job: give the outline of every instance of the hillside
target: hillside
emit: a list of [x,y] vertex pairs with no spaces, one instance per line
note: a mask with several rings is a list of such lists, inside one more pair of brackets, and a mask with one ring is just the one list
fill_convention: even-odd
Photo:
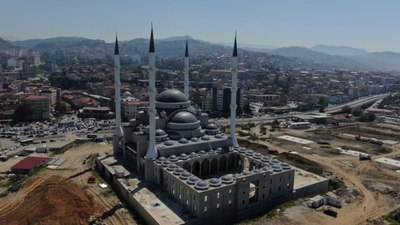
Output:
[[0,50],[6,49],[14,47],[14,45],[8,41],[5,40],[0,37]]
[[18,46],[22,46],[22,47],[38,49],[39,51],[52,50],[55,48],[63,48],[72,47],[88,43],[105,43],[104,41],[100,40],[95,40],[79,37],[55,37],[57,38],[39,39],[30,39],[22,41],[15,41],[14,44]]
[[283,47],[285,48],[280,48],[270,51],[271,54],[275,54],[284,56],[289,57],[294,57],[304,59],[316,63],[329,66],[333,66],[339,68],[346,68],[355,69],[368,68],[368,66],[358,61],[340,56],[334,56],[323,53],[313,51],[309,49],[302,47]]
[[350,57],[353,59],[370,65],[375,68],[377,68],[381,70],[393,70],[400,71],[400,54],[398,53],[393,52],[389,52],[385,51],[387,52],[375,52],[364,55]]
[[316,45],[316,46],[309,48],[314,51],[331,55],[346,56],[353,56],[369,54],[367,53],[369,52],[364,49],[352,48],[353,47],[343,46],[336,46],[320,45]]

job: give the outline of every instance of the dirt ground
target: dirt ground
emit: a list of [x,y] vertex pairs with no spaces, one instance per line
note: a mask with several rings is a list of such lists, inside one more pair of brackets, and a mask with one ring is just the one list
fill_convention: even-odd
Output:
[[[46,224],[50,225],[57,224],[89,224],[89,220],[93,221],[92,224],[121,225],[130,225],[139,223],[134,216],[130,214],[110,188],[102,189],[97,185],[102,181],[97,180],[95,184],[88,184],[87,179],[93,175],[89,163],[83,163],[91,154],[102,153],[110,151],[112,147],[108,144],[103,143],[99,144],[87,143],[70,149],[64,153],[59,155],[54,155],[51,157],[64,158],[68,160],[56,169],[44,169],[30,179],[21,190],[16,193],[11,194],[1,199],[0,210],[0,225],[17,224],[38,224],[42,225]],[[9,223],[19,217],[24,219],[16,220],[17,222]],[[67,215],[71,220],[64,219]],[[35,198],[32,196],[40,196],[40,198]],[[52,209],[45,208],[46,205]],[[54,196],[60,196],[56,199]],[[41,200],[44,202],[37,202]]]
[[[47,177],[37,177],[29,180],[25,186],[24,191],[25,193],[24,200],[16,204],[11,207],[7,207],[7,212],[3,207],[1,211],[5,213],[0,215],[2,224],[14,225],[25,224],[52,224],[56,225],[81,224],[87,224],[90,216],[100,214],[102,209],[86,192],[70,181],[66,180],[62,177],[56,176],[51,176]],[[36,186],[37,182],[41,182],[39,186]]]

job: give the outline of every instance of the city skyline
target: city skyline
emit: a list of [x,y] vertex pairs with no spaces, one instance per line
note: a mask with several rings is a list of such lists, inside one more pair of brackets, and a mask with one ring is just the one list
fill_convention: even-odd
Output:
[[56,37],[61,36],[76,36],[94,39],[102,39],[108,42],[112,42],[117,31],[121,40],[148,37],[151,22],[154,23],[155,38],[159,39],[177,36],[189,35],[194,38],[219,43],[229,43],[235,30],[238,30],[239,39],[241,43],[275,47],[294,46],[310,47],[320,44],[339,46],[347,46],[366,49],[370,51],[393,51],[400,52],[400,46],[397,42],[400,36],[395,24],[400,18],[396,11],[400,3],[393,1],[378,2],[374,1],[324,1],[302,0],[296,1],[295,9],[293,1],[252,1],[252,4],[244,4],[240,1],[209,1],[195,2],[175,1],[166,3],[157,1],[135,2],[124,1],[119,3],[102,1],[87,1],[83,2],[73,1],[64,2],[60,1],[40,0],[33,2],[14,1],[5,3],[0,12],[0,23],[3,28],[0,37],[6,38],[15,37],[24,39]]

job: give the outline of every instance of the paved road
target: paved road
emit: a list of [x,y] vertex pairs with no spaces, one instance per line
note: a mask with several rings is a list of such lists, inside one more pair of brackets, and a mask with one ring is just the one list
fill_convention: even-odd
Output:
[[[326,108],[325,111],[327,113],[336,113],[341,111],[342,107],[347,105],[353,108],[360,107],[363,105],[369,104],[377,101],[384,98],[390,94],[380,94],[382,95],[377,95],[365,97],[346,103]],[[300,116],[305,115],[311,113],[316,113],[319,111],[314,110],[312,111],[304,112],[300,113],[286,114],[274,116],[270,116],[266,115],[261,117],[245,118],[238,118],[237,120],[237,124],[245,124],[251,122],[270,122],[276,120],[291,118],[293,116]],[[230,121],[229,119],[221,119],[214,122],[218,125],[229,125]]]

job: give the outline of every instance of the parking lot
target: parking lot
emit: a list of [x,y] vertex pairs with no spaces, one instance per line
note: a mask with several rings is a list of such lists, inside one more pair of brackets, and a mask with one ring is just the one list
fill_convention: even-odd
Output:
[[13,126],[2,124],[0,124],[0,160],[5,161],[9,158],[18,155],[22,156],[26,154],[25,150],[29,151],[30,149],[39,147],[43,148],[64,145],[73,140],[84,137],[89,133],[100,133],[106,138],[111,135],[115,127],[115,122],[112,120],[105,120],[97,121],[94,119],[81,119],[74,116],[65,116],[58,122],[50,122],[20,123]]

